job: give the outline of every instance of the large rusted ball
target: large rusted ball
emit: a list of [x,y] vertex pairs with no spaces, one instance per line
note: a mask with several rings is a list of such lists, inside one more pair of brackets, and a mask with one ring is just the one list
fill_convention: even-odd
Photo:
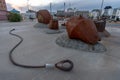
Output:
[[39,10],[37,13],[37,18],[39,23],[49,24],[49,23],[52,18],[52,17],[49,12],[48,10]]
[[86,19],[82,17],[73,17],[69,19],[66,24],[66,28],[68,33],[69,38],[74,39],[79,39],[85,42],[91,44],[95,44],[98,40],[99,42],[100,38],[97,31],[96,27],[93,21],[88,19]]

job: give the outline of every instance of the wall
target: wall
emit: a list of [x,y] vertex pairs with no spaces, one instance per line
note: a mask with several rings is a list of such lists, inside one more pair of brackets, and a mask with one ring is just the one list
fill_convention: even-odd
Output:
[[6,5],[5,0],[0,0],[0,21],[3,20],[7,20],[7,16],[6,15],[8,14]]

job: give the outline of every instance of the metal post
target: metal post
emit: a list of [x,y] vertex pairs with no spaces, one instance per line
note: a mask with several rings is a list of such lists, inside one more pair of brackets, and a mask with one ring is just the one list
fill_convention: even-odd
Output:
[[64,3],[64,11],[65,13],[65,9],[66,5],[64,1]]
[[27,0],[27,7],[29,11],[29,0]]
[[71,1],[69,0],[69,8],[71,8]]
[[64,20],[66,16],[65,9],[65,7],[66,5],[64,1]]
[[102,11],[104,0],[102,0],[101,7],[101,11],[100,16],[102,16]]
[[52,13],[52,3],[50,3],[50,13]]

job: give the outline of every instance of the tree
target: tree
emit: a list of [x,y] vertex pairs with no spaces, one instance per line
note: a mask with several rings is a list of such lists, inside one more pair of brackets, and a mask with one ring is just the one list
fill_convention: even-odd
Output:
[[22,19],[21,15],[17,13],[14,13],[10,12],[7,17],[9,18],[7,19],[11,22],[20,22]]

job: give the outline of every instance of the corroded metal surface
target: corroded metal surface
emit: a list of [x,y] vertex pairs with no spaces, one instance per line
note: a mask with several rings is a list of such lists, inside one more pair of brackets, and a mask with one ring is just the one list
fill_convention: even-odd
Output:
[[105,20],[101,20],[99,21],[94,21],[95,24],[100,37],[109,37],[110,35],[110,33],[105,29],[106,25],[106,21]]
[[74,39],[79,39],[85,42],[90,44],[94,44],[101,39],[100,38],[99,36],[95,25],[94,22],[88,19],[86,19],[80,16],[81,17],[74,17],[70,18],[66,24],[66,28],[68,33],[69,38]]
[[37,18],[39,23],[49,24],[49,23],[52,18],[52,17],[48,11],[49,10],[39,10],[37,13]]
[[51,29],[58,30],[59,26],[58,28],[58,20],[52,19],[51,21],[50,19],[49,28]]
[[98,32],[103,32],[105,30],[106,22],[107,21],[102,21],[104,20],[100,21],[94,21],[95,24]]

